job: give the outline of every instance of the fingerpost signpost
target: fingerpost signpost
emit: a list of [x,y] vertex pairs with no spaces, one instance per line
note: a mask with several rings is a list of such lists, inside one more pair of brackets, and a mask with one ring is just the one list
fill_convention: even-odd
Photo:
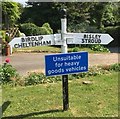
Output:
[[71,53],[67,53],[67,44],[104,44],[104,45],[108,44],[112,41],[114,40],[109,34],[93,33],[67,33],[66,28],[67,30],[67,20],[66,18],[67,14],[66,9],[61,9],[61,34],[57,34],[43,35],[34,36],[18,37],[13,39],[9,44],[11,48],[11,55],[12,53],[12,48],[16,48],[33,47],[37,46],[56,45],[61,45],[61,53],[52,55],[46,55],[45,58],[45,72],[46,76],[49,76],[62,75],[62,79],[63,97],[63,109],[64,111],[68,110],[69,106],[68,87],[68,74],[73,74],[81,72],[87,72],[88,70],[88,52],[81,52]]
[[[66,14],[66,9],[62,9],[61,12],[61,24],[62,22],[61,27],[61,37],[63,44],[64,45],[61,45],[62,54],[63,53],[67,53],[67,46],[66,39],[64,35],[65,34],[66,34],[67,21],[66,17],[67,13]],[[64,75],[62,76],[62,80],[63,94],[63,110],[67,110],[69,108],[69,104],[68,91],[68,75]]]

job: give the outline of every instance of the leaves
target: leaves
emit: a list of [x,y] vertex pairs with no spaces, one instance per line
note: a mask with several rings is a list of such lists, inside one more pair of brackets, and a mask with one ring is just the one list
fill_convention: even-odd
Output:
[[41,26],[43,27],[40,27],[36,25],[33,23],[25,23],[20,25],[20,30],[26,34],[27,36],[34,35],[41,35],[52,34],[53,32],[53,31],[48,23],[45,23]]
[[7,63],[2,64],[4,65],[0,65],[0,75],[2,83],[6,83],[11,81],[12,77],[13,78],[17,79],[18,78],[18,74],[15,68],[11,67],[13,66]]
[[5,24],[9,24],[11,26],[16,23],[17,19],[21,18],[20,17],[21,12],[20,14],[19,4],[15,2],[2,2],[2,9],[3,23]]

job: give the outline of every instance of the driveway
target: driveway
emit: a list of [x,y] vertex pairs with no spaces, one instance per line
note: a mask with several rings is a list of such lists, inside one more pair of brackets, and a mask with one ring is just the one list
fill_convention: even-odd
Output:
[[[29,72],[34,71],[40,71],[44,72],[44,56],[48,53],[15,53],[10,56],[3,56],[1,57],[0,55],[0,59],[1,63],[0,64],[5,61],[5,57],[6,59],[7,57],[11,59],[10,60],[11,65],[13,65],[21,75],[25,75]],[[118,56],[120,57],[120,53],[119,52],[119,56],[118,53],[106,53],[92,54],[93,53],[89,54],[89,66],[99,65],[103,65],[117,63],[118,61]]]

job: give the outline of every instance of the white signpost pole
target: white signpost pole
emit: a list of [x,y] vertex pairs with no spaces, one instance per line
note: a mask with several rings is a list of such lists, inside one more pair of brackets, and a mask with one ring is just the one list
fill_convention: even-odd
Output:
[[[63,53],[67,53],[67,46],[65,34],[66,34],[66,25],[67,27],[66,23],[67,25],[66,13],[66,9],[62,9],[61,12],[61,36],[62,40],[61,51]],[[68,110],[69,106],[68,90],[68,75],[64,75],[62,76],[62,80],[63,94],[63,109],[64,111]]]

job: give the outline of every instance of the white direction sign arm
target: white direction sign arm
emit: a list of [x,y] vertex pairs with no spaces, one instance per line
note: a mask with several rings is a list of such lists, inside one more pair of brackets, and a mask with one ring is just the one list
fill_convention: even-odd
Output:
[[105,45],[111,42],[112,40],[113,42],[113,38],[108,34],[93,33],[67,33],[66,36],[67,40],[67,44],[105,44]]
[[[53,34],[49,35],[41,35],[35,36],[19,37],[15,38],[8,44],[12,47],[15,48],[19,48],[32,47],[39,46],[54,45],[63,45],[63,43],[61,39],[61,34]],[[108,34],[92,33],[66,33],[65,36],[67,43],[68,44],[105,44],[105,45],[111,42],[114,39]]]
[[14,48],[21,48],[30,47],[41,46],[52,45],[56,44],[54,42],[54,35],[52,34],[50,35],[44,35],[34,36],[20,37],[15,38],[10,42],[9,43],[10,46]]

